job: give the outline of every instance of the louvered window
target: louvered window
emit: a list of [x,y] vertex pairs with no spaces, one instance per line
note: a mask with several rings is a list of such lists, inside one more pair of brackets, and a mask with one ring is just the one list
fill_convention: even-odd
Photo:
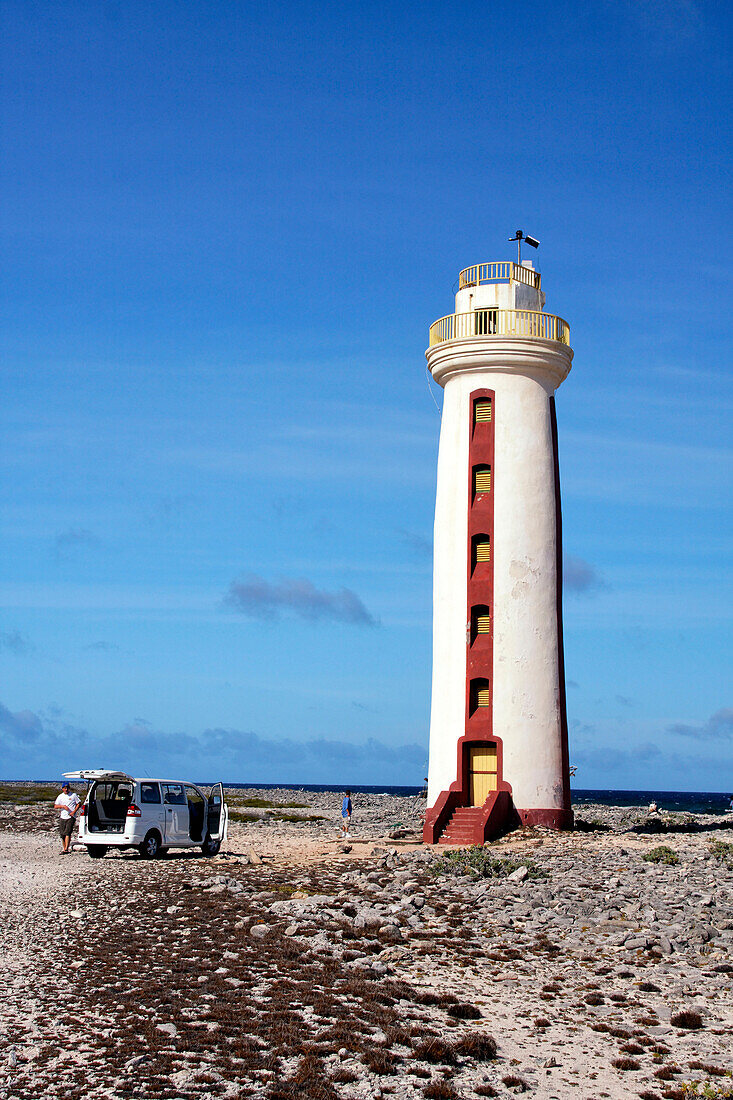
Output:
[[490,633],[490,613],[487,611],[476,616],[476,634],[486,634]]
[[474,468],[474,494],[488,493],[491,489],[491,466],[478,466]]
[[471,613],[471,642],[473,643],[479,635],[486,635],[490,634],[491,628],[490,610],[488,606],[479,605],[473,607]]
[[492,418],[492,402],[488,399],[476,400],[474,407],[474,423],[490,422]]
[[488,537],[484,537],[475,543],[475,563],[488,562],[490,561],[490,541]]
[[471,708],[472,713],[477,709],[490,707],[491,703],[490,696],[490,688],[488,679],[476,679],[471,682],[470,696]]
[[478,566],[486,567],[491,562],[491,546],[489,534],[481,533],[472,537],[471,544],[471,572],[473,573]]

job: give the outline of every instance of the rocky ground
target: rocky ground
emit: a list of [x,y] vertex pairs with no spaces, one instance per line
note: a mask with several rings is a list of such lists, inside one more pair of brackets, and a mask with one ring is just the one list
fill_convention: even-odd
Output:
[[0,804],[0,942],[2,953],[0,1100],[107,1098],[125,1100],[261,1097],[360,1100],[375,1097],[505,1097],[523,1092],[545,1100],[556,1098],[733,1096],[733,830],[725,818],[647,817],[642,811],[583,806],[579,829],[568,835],[526,829],[469,854],[414,844],[423,806],[418,800],[359,795],[349,852],[337,840],[338,796],[289,791],[233,791],[233,822],[225,852],[212,860],[184,852],[151,863],[130,852],[92,861],[82,852],[60,859],[49,807],[24,798]]

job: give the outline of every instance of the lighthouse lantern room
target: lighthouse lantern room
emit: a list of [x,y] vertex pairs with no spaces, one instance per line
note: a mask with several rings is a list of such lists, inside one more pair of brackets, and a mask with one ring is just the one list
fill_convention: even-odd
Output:
[[423,839],[430,843],[482,843],[507,825],[525,823],[561,828],[571,826],[562,626],[562,568],[560,497],[554,392],[572,368],[568,323],[545,311],[540,273],[527,261],[481,263],[460,271],[454,312],[431,325],[427,361],[434,380],[444,388],[435,509],[433,659],[428,800]]

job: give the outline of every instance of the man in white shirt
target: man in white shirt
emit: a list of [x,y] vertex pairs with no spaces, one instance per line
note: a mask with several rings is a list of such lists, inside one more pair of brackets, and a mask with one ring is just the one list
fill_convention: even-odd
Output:
[[59,830],[63,846],[60,854],[68,854],[69,852],[76,814],[82,802],[75,793],[71,792],[69,782],[64,782],[53,807],[59,812]]

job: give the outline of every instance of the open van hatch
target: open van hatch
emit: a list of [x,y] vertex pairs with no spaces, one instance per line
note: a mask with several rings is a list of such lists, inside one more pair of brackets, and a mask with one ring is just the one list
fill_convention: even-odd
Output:
[[86,804],[87,827],[90,833],[124,833],[128,811],[133,801],[135,786],[135,780],[120,773],[108,772],[93,780],[90,792]]
[[96,780],[123,781],[134,783],[134,779],[129,775],[120,771],[114,771],[98,769],[92,769],[66,773],[62,773],[64,778],[72,780],[92,781]]

